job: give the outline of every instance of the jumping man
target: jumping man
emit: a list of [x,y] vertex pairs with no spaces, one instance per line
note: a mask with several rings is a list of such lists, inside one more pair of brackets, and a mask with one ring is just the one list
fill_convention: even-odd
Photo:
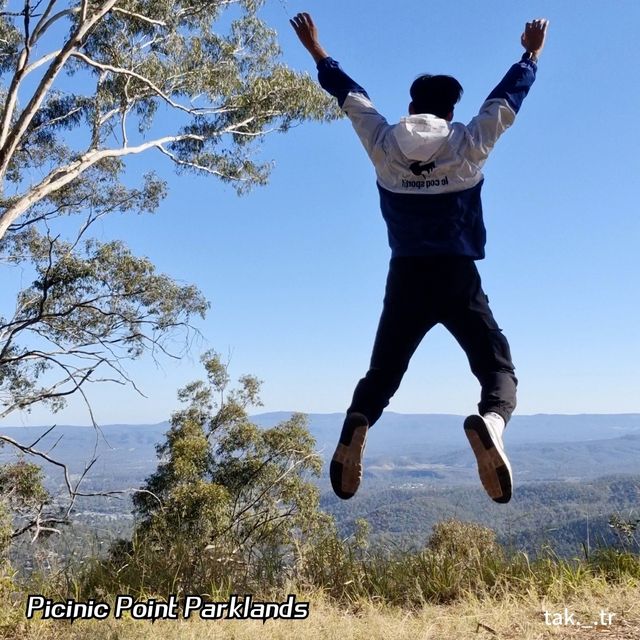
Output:
[[526,52],[489,95],[477,115],[466,125],[452,121],[454,109],[463,92],[457,79],[444,75],[422,75],[411,84],[409,114],[393,126],[376,110],[365,90],[346,74],[319,43],[317,29],[309,13],[299,13],[290,21],[297,35],[317,64],[320,85],[335,98],[350,120],[375,168],[382,212],[388,231],[391,257],[382,312],[368,372],[357,384],[329,470],[333,489],[340,498],[347,499],[355,495],[362,477],[362,461],[367,430],[374,425],[398,388],[412,356],[425,334],[438,323],[443,324],[465,351],[472,371],[482,385],[478,414],[467,417],[463,427],[477,460],[480,479],[491,499],[504,504],[511,499],[513,480],[501,437],[516,405],[516,379],[508,343],[491,312],[474,261],[483,259],[486,236],[480,194],[483,182],[482,167],[498,138],[512,123],[536,76],[538,58],[544,46],[548,21],[541,18],[528,23],[520,40]]

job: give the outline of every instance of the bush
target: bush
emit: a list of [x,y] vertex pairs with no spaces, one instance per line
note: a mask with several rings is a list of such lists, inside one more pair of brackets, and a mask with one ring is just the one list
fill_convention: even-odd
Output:
[[504,555],[496,540],[494,532],[478,525],[449,520],[436,525],[426,547],[419,552],[383,549],[368,550],[365,528],[361,522],[354,536],[345,540],[340,539],[335,529],[331,529],[311,547],[305,555],[300,576],[304,587],[319,589],[331,597],[342,601],[355,602],[361,599],[372,600],[405,607],[419,607],[425,602],[446,603],[463,597],[470,592],[483,595],[496,581],[505,564]]

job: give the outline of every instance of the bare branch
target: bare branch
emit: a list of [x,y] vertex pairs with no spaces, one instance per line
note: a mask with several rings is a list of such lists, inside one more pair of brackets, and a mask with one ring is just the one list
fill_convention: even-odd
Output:
[[77,107],[72,109],[68,112],[64,114],[50,120],[36,127],[30,131],[30,135],[48,127],[52,126],[67,119],[71,117],[82,110],[82,107]]
[[[64,17],[73,15],[79,12],[79,8],[75,7],[73,8],[61,11],[55,14],[45,22],[43,22],[44,16],[34,31],[30,41],[32,47],[46,31],[56,22]],[[49,3],[52,5],[55,3]]]
[[54,58],[61,53],[61,50],[55,50],[43,56],[26,67],[24,71],[23,76],[27,75],[44,64],[45,64]]
[[157,26],[166,27],[167,23],[163,21],[153,19],[141,14],[126,10],[119,7],[114,7],[113,12],[128,16],[144,22],[150,24]]
[[25,49],[29,50],[31,45],[30,40],[30,31],[31,9],[31,5],[30,0],[25,0],[24,13],[24,25],[25,45]]
[[[27,105],[14,125],[9,129],[14,109],[17,90],[22,78],[20,73],[15,73],[12,85],[7,101],[13,99],[13,108],[5,110],[4,119],[0,133],[0,181],[3,180],[12,158],[30,124],[45,98],[54,81],[75,49],[114,5],[118,0],[107,0],[98,11],[85,21],[81,23],[52,62],[37,87]],[[28,58],[27,54],[19,64],[19,71],[23,70]],[[6,231],[6,227],[0,231],[0,239]]]
[[115,148],[100,150],[90,150],[77,160],[63,167],[55,169],[40,183],[29,190],[24,196],[20,197],[0,215],[0,238],[3,237],[10,225],[32,206],[47,196],[68,184],[84,171],[104,159],[120,157],[142,153],[147,150],[162,145],[185,140],[192,140],[205,141],[203,136],[192,134],[179,134],[181,135],[168,136],[147,142],[136,146],[124,148]]
[[50,0],[45,10],[39,20],[34,29],[34,35],[32,38],[39,33],[42,28],[43,24],[48,20],[55,5],[58,0]]
[[56,425],[54,425],[48,429],[35,440],[32,444],[28,445],[27,445],[29,449],[31,449],[35,448],[40,441],[56,428]]
[[130,105],[129,86],[131,78],[127,78],[127,81],[125,82],[124,91],[126,100],[126,104],[122,107],[121,112],[121,122],[122,144],[124,148],[128,148],[127,121],[127,116],[130,109]]
[[70,495],[73,494],[74,490],[67,465],[53,458],[47,454],[32,447],[21,444],[16,440],[5,435],[0,434],[0,441],[10,445],[28,455],[40,458],[53,465],[63,470],[65,483]]
[[62,470],[67,495],[67,504],[57,512],[45,513],[46,502],[39,505],[36,512],[32,517],[28,518],[26,523],[14,530],[10,535],[10,539],[15,539],[28,532],[32,532],[32,542],[35,542],[42,533],[53,533],[60,534],[60,530],[54,525],[66,525],[70,523],[71,514],[78,498],[83,497],[108,497],[119,498],[123,495],[138,493],[144,493],[150,495],[158,501],[161,510],[164,506],[158,497],[150,491],[142,489],[126,489],[103,492],[81,492],[80,487],[97,461],[97,437],[94,447],[94,452],[89,462],[85,466],[77,482],[73,483],[68,465],[35,448],[37,444],[53,430],[55,426],[48,429],[30,445],[24,445],[12,438],[4,435],[0,435],[0,441],[10,445],[29,456],[38,458]]
[[104,113],[100,118],[97,123],[98,127],[104,126],[108,120],[112,118],[121,112],[121,107],[117,107],[109,111]]
[[162,144],[155,145],[159,151],[171,159],[175,164],[192,168],[198,170],[220,177],[224,177],[231,178],[220,172],[209,167],[208,167],[180,159],[174,154],[167,150]]
[[[55,216],[67,208],[78,208],[82,206],[82,204],[88,200],[89,195],[86,195],[76,201],[62,204],[52,210],[33,218],[31,218],[19,224],[10,225],[9,231],[13,232],[17,232],[29,226],[48,219]],[[107,210],[112,210],[111,208]]]
[[16,69],[13,75],[6,97],[3,112],[2,120],[0,123],[0,148],[4,145],[9,134],[11,123],[15,110],[17,104],[19,87],[25,75],[25,69],[29,60],[30,48],[28,34],[28,18],[27,14],[28,2],[26,2],[24,14],[25,26],[25,42],[16,64]]
[[221,112],[217,109],[213,108],[200,108],[188,107],[176,102],[165,92],[146,77],[130,69],[115,66],[98,62],[83,53],[79,51],[74,51],[71,55],[83,61],[90,66],[100,70],[122,75],[129,76],[138,80],[147,86],[159,97],[172,107],[178,110],[194,115],[215,114]]
[[160,510],[164,510],[164,506],[158,496],[148,489],[131,488],[108,491],[86,492],[81,492],[80,487],[97,461],[97,437],[94,447],[93,455],[85,467],[75,485],[71,481],[71,476],[68,465],[39,450],[35,449],[35,445],[55,428],[51,427],[31,445],[24,445],[10,437],[0,435],[0,440],[16,448],[26,455],[39,458],[61,469],[66,486],[67,504],[56,512],[45,513],[46,502],[39,505],[35,514],[27,519],[26,523],[14,530],[10,535],[10,539],[15,539],[27,533],[32,531],[32,542],[35,542],[42,533],[53,533],[60,534],[60,530],[55,525],[70,525],[72,512],[78,498],[99,497],[122,499],[124,495],[143,494],[149,495],[158,502]]
[[[34,404],[42,402],[46,400],[51,400],[66,397],[78,392],[82,393],[82,385],[89,380],[91,375],[95,369],[94,367],[88,367],[84,370],[79,370],[68,374],[68,376],[52,385],[47,389],[40,390],[35,394],[30,397],[26,396],[21,397],[19,401],[7,407],[4,411],[0,412],[0,419],[6,417],[17,409],[25,409]],[[59,361],[51,359],[56,365],[63,369],[69,369],[64,364]],[[73,384],[72,388],[62,391],[58,391],[58,389],[69,383]],[[76,379],[79,375],[80,379]]]

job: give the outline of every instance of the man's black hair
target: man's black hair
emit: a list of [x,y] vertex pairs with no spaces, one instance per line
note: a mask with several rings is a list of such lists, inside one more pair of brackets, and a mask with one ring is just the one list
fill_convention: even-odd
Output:
[[423,74],[416,79],[411,86],[410,93],[415,114],[432,114],[444,119],[454,110],[454,106],[460,99],[463,93],[463,89],[460,83],[453,76]]

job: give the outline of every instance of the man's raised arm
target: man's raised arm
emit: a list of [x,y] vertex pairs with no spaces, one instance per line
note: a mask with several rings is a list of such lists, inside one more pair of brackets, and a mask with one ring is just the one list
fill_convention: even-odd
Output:
[[539,19],[526,23],[525,30],[521,37],[521,42],[525,50],[525,54],[533,57],[537,61],[544,47],[546,37],[546,33],[549,22],[547,19]]
[[326,51],[320,44],[318,38],[318,30],[309,13],[298,13],[290,22],[301,43],[313,58],[317,65],[324,58],[330,57]]
[[539,19],[526,23],[525,29],[521,37],[521,42],[525,50],[520,62],[512,66],[503,79],[487,98],[487,100],[505,98],[513,110],[517,113],[534,80],[537,67],[538,58],[544,46],[548,21],[544,19]]
[[339,105],[350,119],[355,130],[367,152],[373,159],[379,148],[382,134],[388,125],[386,120],[373,106],[366,91],[348,75],[344,72],[337,61],[330,57],[318,40],[318,31],[309,13],[298,13],[290,22],[301,42],[313,58],[317,66],[319,83],[327,92],[337,98]]
[[493,89],[482,106],[479,113],[468,125],[473,141],[473,147],[470,151],[470,158],[479,163],[484,161],[500,136],[513,122],[536,77],[538,57],[541,53],[545,43],[548,19],[537,19],[526,23],[525,29],[520,39],[525,51],[520,61],[512,66],[497,86]]
[[366,91],[343,71],[338,62],[331,58],[319,42],[317,27],[308,13],[298,13],[290,22],[302,44],[312,57],[316,63],[318,71],[318,79],[322,87],[329,93],[338,99],[338,103],[342,108],[349,93],[360,93],[367,96]]

